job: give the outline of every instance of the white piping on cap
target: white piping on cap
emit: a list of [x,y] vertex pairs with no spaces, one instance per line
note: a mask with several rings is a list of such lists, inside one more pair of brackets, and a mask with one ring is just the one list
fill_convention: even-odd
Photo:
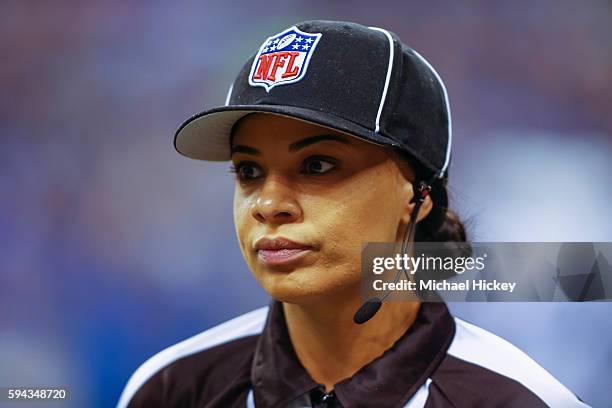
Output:
[[445,86],[440,76],[429,62],[417,52],[418,51],[413,50],[414,54],[432,71],[439,83],[443,91],[447,113],[448,123],[448,139],[446,155],[445,161],[443,167],[437,175],[438,178],[442,179],[446,171],[450,161],[450,157],[452,141],[452,130],[451,115],[449,101],[447,91]]
[[233,88],[233,82],[230,87],[226,96],[225,102],[225,106],[228,106],[229,104],[230,99],[232,94]]
[[369,27],[370,29],[382,32],[387,38],[390,46],[388,65],[386,77],[382,95],[380,103],[375,122],[375,132],[378,133],[380,129],[380,119],[382,112],[383,107],[385,102],[391,76],[393,63],[394,59],[394,47],[393,40],[390,34],[387,30],[381,28],[375,27]]

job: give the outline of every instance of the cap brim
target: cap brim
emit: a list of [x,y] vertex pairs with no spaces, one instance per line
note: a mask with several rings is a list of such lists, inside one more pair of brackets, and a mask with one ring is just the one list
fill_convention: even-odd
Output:
[[259,112],[285,116],[315,124],[339,131],[347,133],[373,143],[381,145],[398,145],[394,141],[367,128],[355,123],[324,112],[304,108],[276,105],[233,105],[212,109],[195,115],[184,122],[176,132],[174,140],[175,149],[182,155],[195,159],[213,161],[225,161],[230,160],[230,134],[233,126],[241,118],[250,113]]

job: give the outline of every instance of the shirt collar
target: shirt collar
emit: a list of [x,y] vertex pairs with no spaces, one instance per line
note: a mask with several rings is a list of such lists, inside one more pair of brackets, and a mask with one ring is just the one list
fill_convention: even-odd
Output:
[[[367,406],[397,406],[409,399],[435,370],[445,355],[455,333],[455,323],[445,304],[441,302],[422,304],[413,324],[392,347],[382,355],[363,367],[354,375],[335,384],[334,391],[342,406],[362,406],[365,401]],[[312,379],[298,360],[289,337],[281,301],[273,301],[270,307],[266,324],[256,346],[251,373],[255,406],[276,407],[286,406],[310,391],[321,386]]]

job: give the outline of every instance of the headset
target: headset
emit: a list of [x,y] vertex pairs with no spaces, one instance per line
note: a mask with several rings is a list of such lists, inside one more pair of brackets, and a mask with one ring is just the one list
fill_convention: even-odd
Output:
[[[413,183],[413,189],[414,195],[410,202],[411,203],[415,202],[415,206],[413,210],[407,227],[404,232],[402,243],[402,255],[407,254],[412,252],[414,244],[414,238],[416,230],[416,222],[419,211],[425,199],[431,193],[431,182],[421,181],[417,183]],[[370,320],[378,311],[382,305],[382,303],[389,295],[392,292],[388,289],[382,297],[375,296],[369,299],[361,305],[354,315],[353,320],[356,324],[362,324]],[[397,283],[402,272],[404,273],[407,279],[409,279],[407,271],[403,267],[397,271],[393,283]],[[410,249],[407,248],[410,243]]]

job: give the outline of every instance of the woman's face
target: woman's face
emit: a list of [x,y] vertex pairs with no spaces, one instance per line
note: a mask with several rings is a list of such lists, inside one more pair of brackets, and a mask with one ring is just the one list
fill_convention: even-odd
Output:
[[[311,302],[324,295],[349,289],[358,289],[360,280],[360,255],[363,242],[394,242],[409,218],[411,207],[408,203],[412,196],[410,169],[400,169],[385,148],[333,130],[282,116],[257,113],[244,117],[235,131],[232,147],[232,159],[237,175],[234,199],[234,220],[241,250],[249,267],[260,284],[275,299],[292,303]],[[286,243],[266,241],[283,238],[296,244],[288,247]],[[423,218],[427,211],[422,210],[419,219]]]

